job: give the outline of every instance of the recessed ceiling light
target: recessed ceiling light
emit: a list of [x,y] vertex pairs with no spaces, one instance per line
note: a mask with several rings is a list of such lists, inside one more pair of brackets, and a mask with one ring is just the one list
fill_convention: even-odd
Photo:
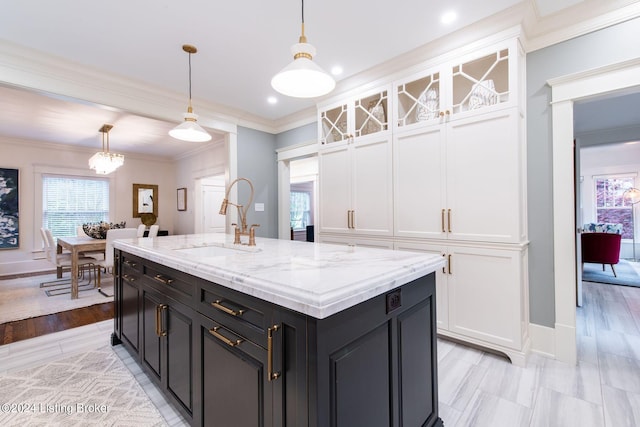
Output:
[[270,96],[267,98],[267,102],[270,104],[276,104],[278,101],[276,97],[274,96]]
[[441,22],[444,24],[450,24],[453,22],[457,19],[457,13],[454,11],[448,11],[444,13],[443,13],[441,17]]
[[343,73],[343,69],[341,66],[337,65],[337,66],[332,67],[331,72],[332,74],[337,76]]

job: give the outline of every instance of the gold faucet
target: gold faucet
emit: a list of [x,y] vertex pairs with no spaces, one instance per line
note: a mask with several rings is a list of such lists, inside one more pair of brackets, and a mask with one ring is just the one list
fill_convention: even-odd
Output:
[[[236,207],[238,211],[238,215],[240,216],[240,227],[235,223],[231,223],[235,228],[235,233],[234,244],[242,244],[240,236],[249,236],[248,246],[255,246],[255,227],[259,227],[259,224],[252,224],[248,232],[247,229],[246,214],[253,200],[254,194],[254,188],[252,183],[249,179],[240,177],[234,180],[229,186],[226,191],[224,200],[223,199],[219,213],[222,215],[226,215],[227,211],[227,207],[229,204]],[[249,184],[251,191],[249,201],[247,206],[243,207],[243,205],[231,203],[228,200],[229,193],[234,184],[241,180],[245,181]]]

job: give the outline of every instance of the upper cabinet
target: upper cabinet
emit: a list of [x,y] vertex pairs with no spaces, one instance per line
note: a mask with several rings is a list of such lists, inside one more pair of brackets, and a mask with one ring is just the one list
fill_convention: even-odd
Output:
[[409,129],[444,121],[449,121],[512,106],[517,102],[516,90],[518,79],[516,74],[518,50],[517,42],[511,41],[500,46],[483,49],[455,60],[409,76],[394,83],[395,117],[393,125],[396,130]]
[[346,143],[351,142],[356,138],[383,133],[389,130],[390,111],[389,106],[390,87],[386,86],[363,94],[343,100],[320,109],[318,113],[318,132],[321,145],[327,146],[338,143]]

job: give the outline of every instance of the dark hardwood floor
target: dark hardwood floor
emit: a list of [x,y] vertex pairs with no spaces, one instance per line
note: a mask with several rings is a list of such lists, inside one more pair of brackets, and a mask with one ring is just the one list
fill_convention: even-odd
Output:
[[110,319],[114,318],[114,302],[109,302],[86,307],[27,319],[0,324],[0,345],[7,344],[43,335]]

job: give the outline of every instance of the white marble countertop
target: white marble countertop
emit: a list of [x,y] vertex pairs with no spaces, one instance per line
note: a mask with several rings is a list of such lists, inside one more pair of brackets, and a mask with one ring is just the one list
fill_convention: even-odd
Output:
[[116,240],[114,247],[149,260],[316,318],[322,319],[430,273],[445,265],[444,257],[418,252],[412,252],[262,238],[256,238],[256,246],[234,245],[232,235],[213,233]]

